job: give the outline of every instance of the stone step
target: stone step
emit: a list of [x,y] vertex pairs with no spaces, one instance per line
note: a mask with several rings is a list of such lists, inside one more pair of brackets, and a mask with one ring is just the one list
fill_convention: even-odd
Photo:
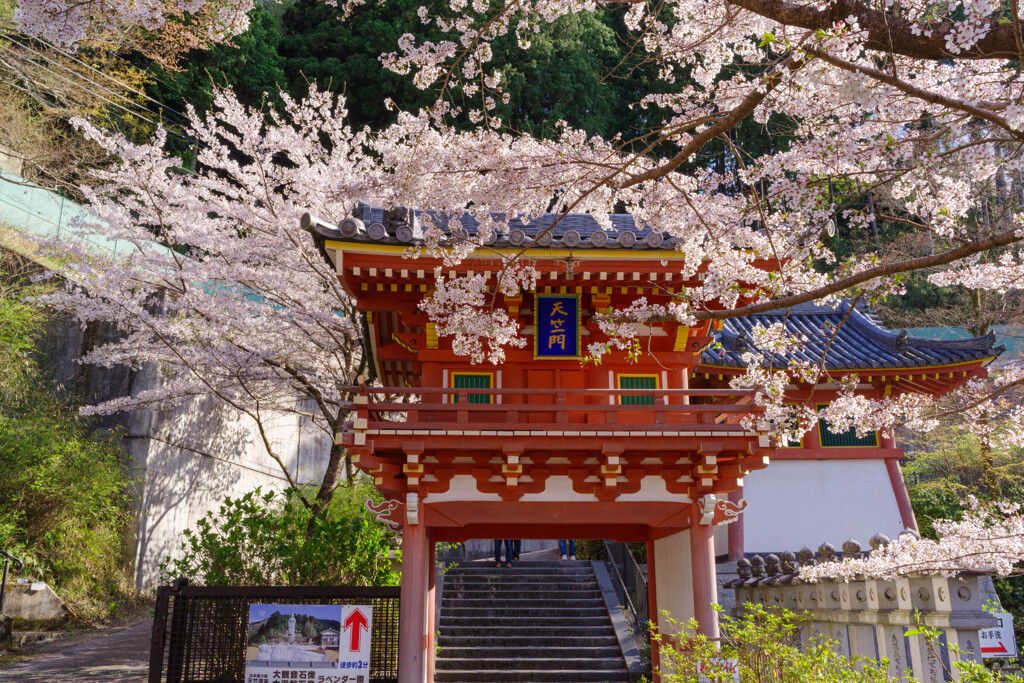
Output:
[[453,568],[446,571],[446,576],[517,576],[526,575],[550,577],[585,576],[593,577],[593,572],[591,566],[554,567],[550,568],[521,567],[493,567],[465,568]]
[[550,629],[557,632],[547,636],[537,635],[531,630],[518,635],[503,633],[493,636],[482,636],[474,629],[464,629],[472,635],[449,635],[447,631],[440,632],[438,643],[442,650],[449,648],[471,648],[475,647],[488,648],[514,648],[518,647],[529,648],[570,647],[574,648],[603,647],[619,648],[618,640],[611,629],[603,629],[604,634],[586,635],[567,634],[565,629]]
[[[554,682],[577,683],[612,683],[630,680],[629,674],[624,668],[620,670],[565,670],[553,669],[531,670],[516,669],[507,671],[483,670],[465,670],[435,671],[434,683],[541,683]],[[559,666],[556,661],[552,666]]]
[[559,589],[549,585],[544,590],[502,586],[468,587],[459,587],[445,586],[443,593],[443,599],[483,599],[487,598],[514,599],[525,597],[536,600],[551,599],[579,599],[601,597],[601,593],[597,588]]
[[492,606],[478,607],[447,607],[442,610],[442,618],[446,617],[459,618],[490,617],[501,619],[521,617],[532,618],[582,618],[607,617],[607,611],[605,607],[559,607],[537,608],[530,614],[517,606],[504,603],[498,603]]
[[603,623],[574,625],[570,631],[562,622],[552,625],[536,625],[524,623],[520,625],[510,626],[506,621],[498,622],[493,634],[483,632],[479,622],[465,624],[460,620],[445,623],[443,615],[438,628],[442,637],[458,637],[467,636],[487,638],[507,638],[522,639],[534,637],[541,638],[547,637],[592,638],[614,636],[614,631],[609,621]]
[[489,616],[485,615],[452,617],[445,612],[441,614],[439,628],[443,631],[448,627],[463,626],[472,626],[500,631],[505,629],[550,626],[554,627],[561,626],[565,629],[572,628],[574,633],[579,627],[590,626],[599,626],[611,628],[611,623],[607,614],[597,617],[588,616],[580,617],[559,616],[555,617],[542,616],[538,617],[523,617]]
[[446,579],[444,588],[464,588],[485,589],[489,587],[500,587],[529,589],[531,587],[538,587],[549,590],[557,586],[573,587],[595,589],[596,585],[592,575],[588,576],[583,575],[569,579],[564,577],[555,578],[540,576],[494,577],[461,577],[453,579]]
[[586,658],[580,657],[576,658],[560,657],[547,658],[543,657],[497,657],[481,659],[448,658],[442,649],[441,656],[435,659],[435,671],[443,670],[447,671],[463,669],[492,670],[542,670],[556,668],[563,670],[615,670],[624,668],[621,652],[618,657]]
[[508,580],[485,579],[481,580],[461,578],[463,579],[446,580],[444,586],[445,591],[454,590],[485,590],[494,591],[498,590],[537,591],[599,591],[599,585],[593,579],[568,581],[543,579],[537,580],[528,580],[522,579]]
[[[573,567],[591,569],[591,562],[588,560],[553,560],[533,561],[526,560],[513,563],[513,568],[528,568],[543,569]],[[458,565],[452,570],[461,570],[493,567],[493,560],[479,560]]]
[[445,574],[438,627],[440,652],[435,662],[435,682],[440,683],[483,683],[503,681],[522,683],[552,681],[583,682],[629,681],[629,676],[617,637],[591,563],[587,561],[522,562],[512,567],[494,567],[484,562],[452,568]]
[[600,595],[596,597],[547,598],[541,599],[490,596],[477,598],[457,597],[445,596],[442,601],[442,609],[464,609],[473,608],[496,609],[511,608],[539,613],[556,609],[560,610],[571,609],[597,609],[605,613],[607,609],[603,599]]
[[439,655],[450,665],[443,668],[462,668],[450,666],[453,662],[461,661],[470,662],[477,660],[502,660],[525,661],[540,659],[550,660],[557,659],[580,661],[591,659],[605,661],[618,661],[621,665],[621,651],[617,645],[613,647],[596,647],[592,646],[574,647],[563,646],[541,647],[529,647],[447,646],[442,645]]

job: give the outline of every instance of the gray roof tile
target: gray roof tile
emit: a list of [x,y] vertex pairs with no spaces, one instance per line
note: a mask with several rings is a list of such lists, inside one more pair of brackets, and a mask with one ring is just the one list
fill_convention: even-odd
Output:
[[1005,349],[1001,346],[996,347],[994,334],[964,340],[941,340],[907,337],[905,330],[897,333],[883,327],[873,312],[860,305],[850,313],[850,302],[843,300],[835,308],[814,304],[805,304],[746,317],[727,320],[715,338],[721,348],[710,347],[703,355],[702,363],[706,365],[742,368],[746,366],[742,358],[743,352],[759,350],[752,347],[751,331],[757,326],[765,327],[784,321],[788,333],[805,338],[803,344],[789,349],[784,353],[761,352],[772,367],[783,368],[795,362],[821,363],[824,356],[824,366],[831,370],[874,369],[890,369],[947,365],[978,360],[998,355]]

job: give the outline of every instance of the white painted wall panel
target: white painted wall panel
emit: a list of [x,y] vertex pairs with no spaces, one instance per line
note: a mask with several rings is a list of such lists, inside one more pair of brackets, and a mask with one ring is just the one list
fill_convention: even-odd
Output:
[[660,613],[667,611],[671,617],[684,624],[691,618],[695,616],[690,545],[690,530],[685,530],[654,541],[657,617],[658,628],[663,633],[673,633],[665,616]]
[[826,540],[838,546],[848,538],[854,538],[866,547],[871,536],[880,531],[894,538],[902,529],[901,519],[884,460],[859,460],[773,461],[767,468],[753,472],[745,477],[743,495],[750,505],[743,514],[745,552],[777,552],[785,550],[797,550],[804,546],[815,548]]

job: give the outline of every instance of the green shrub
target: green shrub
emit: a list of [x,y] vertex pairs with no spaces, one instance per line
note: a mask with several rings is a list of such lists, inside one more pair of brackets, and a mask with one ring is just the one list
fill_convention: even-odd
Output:
[[124,539],[131,523],[130,502],[126,492],[130,481],[121,450],[113,437],[90,438],[82,421],[73,410],[42,389],[23,392],[17,400],[3,401],[0,417],[0,546],[25,560],[25,574],[48,582],[80,618],[91,620],[115,616],[119,606],[133,596],[130,559]]
[[662,663],[660,667],[663,683],[700,683],[702,667],[709,680],[731,681],[727,675],[716,673],[715,663],[721,659],[738,659],[740,680],[746,683],[804,683],[810,681],[856,683],[888,683],[897,680],[889,676],[884,666],[871,660],[851,659],[836,652],[831,642],[823,640],[800,644],[802,617],[787,610],[748,604],[740,618],[721,616],[721,631],[728,640],[720,644],[698,633],[695,619],[684,625],[669,618],[674,635],[661,634],[651,625],[652,641],[658,643]]
[[217,511],[211,511],[191,529],[184,531],[180,559],[167,558],[160,566],[162,584],[184,576],[194,584],[213,585],[397,585],[399,576],[389,555],[394,535],[363,506],[367,498],[379,499],[380,495],[365,478],[337,489],[326,514],[315,516],[304,506],[295,490],[264,492],[258,488],[238,498],[226,498]]
[[[23,574],[47,582],[67,603],[79,620],[92,621],[117,617],[124,607],[132,607],[135,595],[130,568],[132,558],[125,541],[132,522],[129,489],[132,480],[122,450],[112,435],[91,435],[87,423],[69,402],[61,399],[36,366],[37,341],[41,338],[46,316],[44,310],[29,303],[28,297],[40,290],[24,286],[11,276],[0,278],[0,547],[26,561]],[[0,255],[0,273],[7,273],[8,262]]]

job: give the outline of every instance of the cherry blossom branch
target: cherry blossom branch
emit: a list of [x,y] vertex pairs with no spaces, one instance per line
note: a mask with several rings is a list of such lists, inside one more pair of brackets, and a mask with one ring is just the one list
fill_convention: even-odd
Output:
[[925,60],[962,59],[972,60],[1015,59],[1018,55],[1013,25],[996,25],[972,47],[955,53],[948,49],[945,37],[956,27],[953,21],[917,23],[901,17],[893,17],[856,0],[834,0],[823,5],[812,3],[798,4],[784,0],[726,0],[730,3],[784,25],[825,32],[852,16],[867,34],[864,44],[868,49]]
[[872,267],[813,290],[773,300],[726,310],[700,311],[693,313],[697,320],[718,319],[729,319],[753,315],[776,309],[785,308],[812,301],[847,290],[855,286],[876,278],[945,265],[978,253],[1020,242],[1024,237],[1019,230],[1008,230],[985,239],[974,241],[943,253]]
[[[941,106],[951,110],[960,111],[993,123],[1024,139],[1024,133],[1014,130],[1005,119],[980,106],[938,94],[916,86],[879,70],[847,61],[812,46],[804,46],[804,51],[842,69],[867,76],[875,80],[892,86],[907,94],[929,103]],[[979,104],[995,107],[994,103],[984,103]]]
[[793,72],[804,66],[807,62],[806,58],[799,56],[792,56],[787,58],[763,76],[763,85],[759,88],[754,88],[746,96],[741,103],[724,115],[716,122],[696,135],[689,141],[667,162],[640,174],[631,176],[629,180],[619,186],[622,190],[647,181],[662,177],[676,170],[707,143],[734,128],[757,108],[784,80],[784,72]]

